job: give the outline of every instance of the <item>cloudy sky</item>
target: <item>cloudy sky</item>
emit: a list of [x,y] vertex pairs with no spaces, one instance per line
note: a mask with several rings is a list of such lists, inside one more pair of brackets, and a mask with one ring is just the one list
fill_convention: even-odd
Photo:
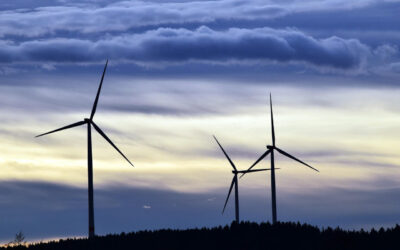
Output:
[[[338,226],[350,229],[393,226],[400,221],[400,50],[400,0],[324,0],[246,1],[234,0],[196,1],[40,0],[8,0],[0,4],[0,213],[0,242],[7,242],[21,229],[30,241],[87,235],[87,199],[86,130],[82,127],[35,139],[35,135],[78,121],[89,116],[105,61],[110,60],[95,120],[134,164],[134,169],[97,134],[93,134],[95,215],[96,233],[101,234],[146,229],[212,226],[230,223],[234,215],[232,199],[224,216],[221,212],[232,176],[229,164],[211,136],[215,134],[240,169],[247,169],[271,142],[268,102],[268,93],[273,95],[277,142],[280,147],[319,169],[320,174],[278,155],[276,160],[278,219],[284,221],[301,221],[322,227]],[[240,179],[241,219],[259,221],[271,221],[270,181],[268,173],[256,173]],[[266,159],[259,167],[269,167]]]

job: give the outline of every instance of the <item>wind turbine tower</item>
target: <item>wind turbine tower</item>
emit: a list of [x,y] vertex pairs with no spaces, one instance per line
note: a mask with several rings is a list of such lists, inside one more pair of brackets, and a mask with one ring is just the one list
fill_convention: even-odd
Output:
[[74,123],[52,131],[41,134],[35,137],[40,137],[49,134],[63,130],[68,129],[86,124],[87,126],[87,132],[88,162],[88,194],[89,230],[89,239],[91,239],[95,236],[94,217],[94,212],[93,189],[93,170],[92,147],[91,130],[92,126],[113,148],[121,154],[123,158],[128,161],[130,165],[134,166],[129,160],[117,147],[100,128],[95,123],[93,120],[96,110],[102,86],[104,78],[108,63],[107,59],[103,72],[97,93],[92,109],[90,116],[90,118],[85,118],[81,121]]
[[[277,220],[276,195],[275,169],[275,165],[274,152],[275,150],[281,154],[306,166],[318,172],[320,172],[319,171],[308,164],[304,162],[284,151],[276,146],[275,136],[274,121],[273,117],[272,100],[271,93],[270,95],[270,105],[271,125],[272,145],[267,145],[267,151],[265,151],[247,171],[251,170],[256,165],[269,154],[270,154],[271,158],[271,188],[272,210],[272,218],[273,224],[276,224]],[[241,177],[244,177],[242,176],[246,173],[243,173]]]

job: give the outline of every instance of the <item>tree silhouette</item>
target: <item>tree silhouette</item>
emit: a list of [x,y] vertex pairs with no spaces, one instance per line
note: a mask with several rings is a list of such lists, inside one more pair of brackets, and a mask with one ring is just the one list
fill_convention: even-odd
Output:
[[396,250],[400,249],[400,226],[397,225],[393,228],[367,231],[363,230],[357,231],[351,231],[330,227],[323,229],[306,224],[283,222],[278,222],[273,225],[269,223],[260,223],[242,222],[238,224],[234,222],[229,226],[209,228],[178,230],[166,229],[154,231],[145,231],[97,236],[91,240],[85,239],[72,239],[32,244],[28,246],[22,245],[10,247],[6,249],[51,250],[77,250],[81,249],[112,250],[144,249],[149,250],[232,250],[254,250],[258,249],[279,250],[355,250]]
[[27,242],[25,240],[25,236],[22,231],[18,231],[20,232],[16,233],[14,240],[9,242],[7,245],[8,247],[15,246],[25,245]]

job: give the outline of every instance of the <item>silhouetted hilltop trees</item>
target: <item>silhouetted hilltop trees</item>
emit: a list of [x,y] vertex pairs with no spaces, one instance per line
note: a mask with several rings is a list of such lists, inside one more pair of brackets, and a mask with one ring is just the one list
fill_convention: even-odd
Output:
[[272,250],[276,249],[283,250],[287,249],[306,250],[320,249],[329,250],[359,250],[372,249],[381,250],[400,249],[400,225],[390,229],[385,229],[366,231],[348,231],[337,228],[335,229],[329,228],[323,229],[305,224],[295,223],[280,223],[273,225],[266,223],[259,224],[247,222],[243,222],[239,224],[233,223],[229,226],[222,227],[180,230],[172,230],[142,231],[130,233],[124,233],[117,235],[110,235],[97,237],[92,241],[85,239],[73,239],[61,240],[58,242],[40,243],[27,246],[22,246],[10,247],[6,249],[53,250],[78,250],[82,249],[111,250],[129,249],[162,250],[211,250],[218,249],[241,250],[264,249]]

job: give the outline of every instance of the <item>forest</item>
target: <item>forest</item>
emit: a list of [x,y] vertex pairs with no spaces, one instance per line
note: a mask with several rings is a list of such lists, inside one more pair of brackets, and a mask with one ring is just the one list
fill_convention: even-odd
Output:
[[235,250],[268,249],[297,249],[312,250],[317,249],[332,250],[385,249],[400,249],[400,225],[387,229],[382,228],[378,230],[374,229],[367,231],[344,230],[339,228],[320,228],[306,224],[286,222],[278,222],[277,224],[244,222],[238,223],[233,222],[231,225],[208,228],[202,228],[179,230],[166,229],[153,231],[145,231],[97,236],[93,240],[83,239],[70,239],[40,243],[3,247],[1,249],[58,250],[77,250],[82,249],[110,250],[135,249],[158,250],[204,250],[224,249]]

